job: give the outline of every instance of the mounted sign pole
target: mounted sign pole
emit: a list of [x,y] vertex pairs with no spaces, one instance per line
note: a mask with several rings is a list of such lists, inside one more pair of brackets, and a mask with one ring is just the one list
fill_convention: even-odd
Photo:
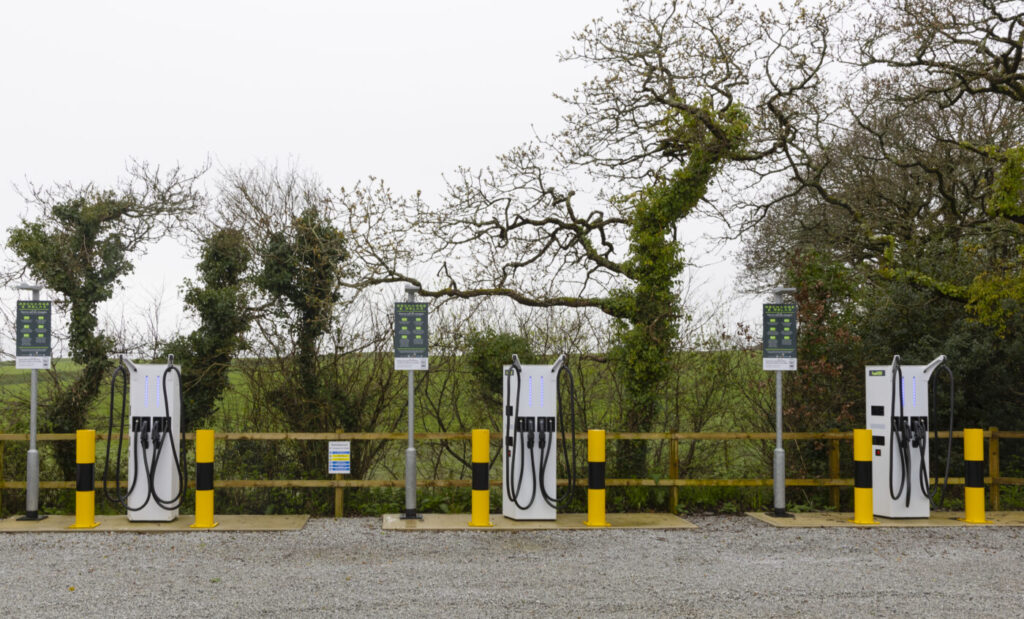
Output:
[[16,369],[31,369],[30,421],[30,441],[27,456],[26,479],[26,514],[18,520],[40,520],[46,517],[38,514],[39,494],[39,457],[36,443],[37,429],[38,385],[38,369],[50,369],[51,359],[51,301],[40,301],[41,285],[31,284],[18,284],[17,290],[32,290],[32,301],[18,299],[16,321]]
[[782,441],[782,371],[793,371],[797,370],[797,306],[794,302],[783,303],[784,295],[796,292],[795,288],[773,288],[774,302],[763,304],[763,370],[767,371],[774,370],[776,374],[776,447],[774,453],[773,482],[774,499],[772,516],[787,517],[785,495],[785,454]]
[[405,497],[405,509],[402,519],[418,519],[416,507],[416,452],[414,444],[414,371],[428,369],[428,304],[415,302],[418,286],[406,285],[407,301],[395,303],[395,370],[408,370],[408,444],[406,452]]

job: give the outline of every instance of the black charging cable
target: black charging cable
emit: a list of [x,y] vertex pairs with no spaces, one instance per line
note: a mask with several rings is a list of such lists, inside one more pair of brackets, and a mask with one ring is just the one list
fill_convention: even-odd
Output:
[[[526,461],[520,463],[518,479],[514,484],[517,449],[519,442],[519,435],[524,432],[519,416],[521,388],[521,370],[517,358],[511,367],[516,377],[516,386],[514,404],[511,411],[506,408],[506,426],[508,435],[505,446],[506,454],[504,470],[506,494],[517,508],[525,510],[530,508],[535,500],[537,492],[537,484],[534,483],[529,501],[524,504],[520,502],[520,495],[526,467]],[[511,395],[511,383],[512,373],[508,373],[507,378],[506,394]],[[536,469],[532,472],[536,478]],[[532,460],[532,449],[531,451],[531,464]]]
[[[944,480],[941,488],[929,489],[929,477],[925,458],[926,456],[924,443],[919,446],[921,458],[921,463],[919,475],[921,489],[929,499],[932,508],[942,506],[947,493],[949,480],[955,409],[954,399],[955,395],[954,375],[951,369],[946,363],[942,363],[936,370],[945,369],[949,380],[949,419],[947,443],[947,452],[945,460],[945,469]],[[936,383],[930,383],[931,396],[928,404],[933,400],[937,390]],[[938,501],[932,500],[937,492],[939,497]]]
[[[122,494],[120,488],[120,479],[121,457],[125,432],[125,423],[128,398],[128,387],[129,377],[127,368],[122,364],[114,370],[111,381],[106,454],[104,465],[102,484],[104,495],[109,502],[122,507],[128,511],[137,511],[148,504],[149,496],[140,507],[132,508],[127,505],[127,497],[132,494],[138,481],[138,474],[136,474],[126,492]],[[115,410],[114,403],[118,376],[122,378],[120,426],[117,449],[113,493],[108,487],[110,455]],[[133,451],[133,460],[134,470],[138,472],[138,446]],[[132,428],[132,433],[137,441],[136,428]]]
[[[563,362],[556,373],[556,404],[557,426],[563,428],[563,436],[565,436],[565,428],[569,428],[570,441],[561,441],[563,460],[568,480],[567,492],[560,497],[556,498],[557,492],[553,491],[549,493],[544,483],[546,470],[551,462],[550,454],[555,440],[555,427],[550,427],[550,440],[547,445],[541,444],[540,468],[539,483],[544,500],[551,508],[556,508],[566,503],[575,492],[577,484],[577,450],[576,435],[575,392],[572,374],[567,364]],[[561,379],[563,372],[567,378],[569,397],[569,425],[565,424],[561,390]],[[555,447],[555,464],[557,469],[558,451]],[[569,448],[567,442],[571,443],[571,457]]]
[[[896,355],[893,360],[892,379],[890,438],[889,489],[891,500],[898,500],[906,486],[907,490],[906,504],[909,508],[910,498],[910,484],[908,484],[908,470],[910,457],[909,448],[909,430],[906,426],[906,420],[904,408],[903,379],[900,356]],[[901,468],[899,489],[895,491],[893,483],[893,472],[894,452],[899,449]],[[895,411],[896,395],[899,391],[899,421],[897,422]]]
[[[161,381],[161,387],[163,392],[165,413],[163,417],[154,417],[152,431],[154,451],[151,465],[147,470],[150,492],[153,499],[162,509],[173,510],[178,508],[182,505],[185,495],[185,486],[187,482],[187,468],[184,464],[184,458],[179,456],[179,452],[175,445],[172,434],[172,425],[167,390],[167,376],[172,370],[177,377],[179,403],[182,403],[181,392],[181,373],[173,364],[169,364],[162,374]],[[177,493],[169,498],[164,498],[159,495],[156,489],[155,478],[159,462],[168,438],[170,436],[170,454],[179,481]],[[182,425],[185,411],[181,411]],[[184,455],[184,448],[180,453]]]

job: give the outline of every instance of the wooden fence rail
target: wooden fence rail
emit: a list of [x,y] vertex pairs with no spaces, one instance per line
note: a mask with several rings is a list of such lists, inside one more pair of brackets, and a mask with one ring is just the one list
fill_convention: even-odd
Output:
[[[616,487],[669,487],[669,508],[674,514],[678,505],[678,487],[751,487],[772,486],[773,479],[679,479],[679,440],[733,441],[738,440],[775,440],[775,434],[767,432],[689,432],[646,433],[610,432],[605,434],[608,440],[644,440],[669,442],[667,477],[644,479],[606,479],[606,485]],[[344,502],[344,488],[404,487],[404,479],[344,479],[335,475],[333,479],[297,480],[216,479],[215,488],[335,488],[335,515],[340,517]],[[840,488],[854,486],[853,478],[840,478],[840,441],[852,441],[853,431],[831,431],[827,432],[783,432],[783,439],[790,441],[812,440],[827,441],[829,478],[786,479],[786,487],[813,487],[830,488],[830,503],[838,509]],[[214,440],[297,440],[301,441],[352,440],[406,440],[407,434],[397,432],[283,432],[279,433],[217,432]],[[988,442],[989,475],[984,480],[988,484],[991,509],[998,510],[1000,506],[1000,487],[1005,485],[1024,486],[1024,478],[999,476],[999,440],[1004,439],[1024,439],[1024,431],[1006,431],[993,427],[983,433]],[[415,434],[416,440],[470,440],[471,432],[424,432]],[[470,479],[434,479],[417,481],[417,487],[471,487]],[[0,473],[3,471],[4,445],[8,442],[27,442],[29,438],[25,433],[0,433]],[[49,433],[36,435],[39,442],[75,441],[74,433]],[[76,481],[40,481],[40,489],[74,489]],[[0,498],[3,490],[25,490],[25,481],[4,480],[0,474]],[[929,432],[932,439],[943,439],[949,437],[949,431]],[[965,479],[950,477],[949,485],[963,485]],[[97,440],[108,440],[108,434],[97,432]],[[587,440],[587,433],[576,433],[576,440]],[[953,431],[953,438],[962,438],[963,431]],[[586,476],[577,481],[580,486],[587,486]],[[185,433],[185,440],[195,439],[193,433]],[[491,486],[500,486],[500,480],[491,480]],[[492,436],[492,442],[500,442],[500,436]],[[560,479],[558,485],[565,486],[568,480]],[[118,432],[109,438],[120,438]],[[561,433],[562,440],[570,437]]]

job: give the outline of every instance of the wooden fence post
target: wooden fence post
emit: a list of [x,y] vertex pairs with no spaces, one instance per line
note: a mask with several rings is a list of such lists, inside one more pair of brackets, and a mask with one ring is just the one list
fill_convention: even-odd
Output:
[[[838,439],[832,438],[829,443],[829,477],[834,480],[839,479],[840,469],[840,447]],[[838,511],[840,506],[840,490],[838,486],[831,486],[830,493],[831,504],[834,509]],[[829,432],[838,432],[838,429],[834,429]]]
[[991,506],[993,511],[1000,510],[1000,486],[997,480],[1000,475],[999,448],[998,427],[990,427],[989,452],[989,473],[992,480],[990,487]]
[[678,449],[679,441],[675,437],[669,440],[669,478],[674,481],[670,489],[669,502],[669,513],[676,514],[678,510],[678,487],[674,482],[678,478],[679,474],[678,465]]
[[[344,505],[344,488],[340,486],[336,486],[334,496],[334,517],[339,518],[343,517]],[[335,474],[334,477],[335,481],[339,481],[344,477],[340,474]],[[336,431],[341,434],[342,429],[338,428]]]

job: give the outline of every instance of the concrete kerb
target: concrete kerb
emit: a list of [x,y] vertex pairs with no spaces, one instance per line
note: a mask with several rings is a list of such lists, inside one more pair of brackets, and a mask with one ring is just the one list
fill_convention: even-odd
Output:
[[655,529],[694,529],[698,526],[675,515],[664,513],[633,513],[607,514],[608,527],[592,527],[585,524],[587,514],[568,514],[557,514],[557,519],[552,521],[516,521],[497,514],[491,514],[492,527],[482,528],[468,526],[467,514],[422,514],[423,520],[402,520],[399,514],[387,514],[382,517],[382,528],[386,530],[419,531],[465,530],[482,531],[557,530]]
[[855,528],[901,528],[997,526],[1024,527],[1024,512],[989,512],[987,515],[990,521],[984,524],[971,524],[962,521],[964,512],[933,512],[930,518],[919,518],[901,519],[879,518],[877,524],[856,524],[850,521],[853,515],[851,512],[816,512],[796,513],[790,518],[776,518],[761,512],[747,512],[748,516],[778,528],[825,528],[832,527]]
[[218,515],[218,524],[217,528],[201,529],[189,528],[194,520],[191,516],[180,517],[170,522],[132,522],[122,515],[106,515],[96,516],[97,527],[85,529],[73,529],[68,527],[75,522],[75,515],[50,515],[47,519],[40,521],[18,521],[15,516],[0,521],[0,533],[41,533],[45,532],[92,533],[115,532],[144,533],[218,531],[295,531],[303,529],[309,519],[309,515]]

